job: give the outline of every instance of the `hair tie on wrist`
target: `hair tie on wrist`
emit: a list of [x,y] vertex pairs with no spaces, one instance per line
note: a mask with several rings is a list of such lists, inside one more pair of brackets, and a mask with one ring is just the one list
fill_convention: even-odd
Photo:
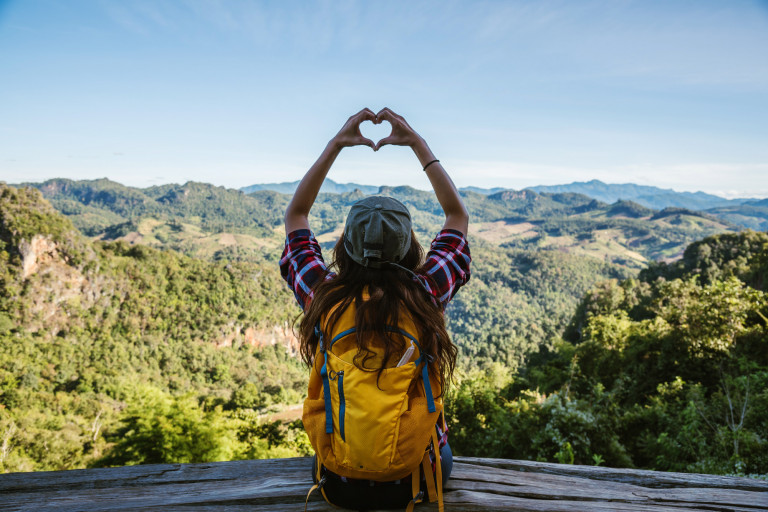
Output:
[[437,160],[436,158],[435,160],[431,161],[427,164],[424,166],[423,171],[427,172],[426,171],[427,168],[434,163],[439,162],[438,158]]

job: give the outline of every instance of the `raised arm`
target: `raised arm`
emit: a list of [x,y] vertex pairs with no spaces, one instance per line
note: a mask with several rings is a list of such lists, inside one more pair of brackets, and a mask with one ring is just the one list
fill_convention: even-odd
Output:
[[385,107],[376,116],[376,124],[386,119],[392,126],[392,134],[378,142],[374,149],[377,150],[386,144],[399,145],[411,147],[425,171],[446,217],[443,229],[453,229],[459,231],[466,236],[468,229],[468,223],[469,215],[454,184],[444,168],[436,158],[424,139],[415,132],[402,117]]
[[307,172],[299,184],[290,203],[287,208],[284,219],[286,235],[298,229],[309,229],[308,214],[318,194],[322,184],[336,158],[344,147],[359,145],[366,145],[375,149],[374,143],[361,135],[359,125],[364,121],[375,121],[376,117],[371,109],[366,108],[349,118],[338,134],[331,139],[318,159]]

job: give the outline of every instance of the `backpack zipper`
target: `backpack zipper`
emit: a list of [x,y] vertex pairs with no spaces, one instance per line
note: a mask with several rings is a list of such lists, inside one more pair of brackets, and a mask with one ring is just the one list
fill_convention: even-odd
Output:
[[346,406],[345,401],[343,385],[343,381],[344,371],[337,372],[338,380],[339,406],[339,424],[340,434],[343,441],[345,441],[345,410]]

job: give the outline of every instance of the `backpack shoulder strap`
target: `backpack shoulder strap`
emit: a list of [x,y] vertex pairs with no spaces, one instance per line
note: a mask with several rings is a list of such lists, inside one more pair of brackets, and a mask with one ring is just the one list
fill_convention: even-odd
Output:
[[330,386],[328,373],[327,360],[327,348],[324,343],[324,336],[319,323],[314,327],[315,334],[318,338],[318,350],[322,353],[324,360],[320,371],[320,375],[322,380],[326,416],[325,427],[325,432],[329,434],[333,432]]

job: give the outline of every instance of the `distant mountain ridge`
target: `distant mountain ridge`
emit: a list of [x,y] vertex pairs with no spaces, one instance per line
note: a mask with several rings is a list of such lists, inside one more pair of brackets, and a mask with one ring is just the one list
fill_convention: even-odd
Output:
[[[768,199],[752,199],[746,198],[730,199],[702,192],[679,192],[674,190],[630,183],[618,184],[609,184],[596,179],[589,181],[558,185],[541,185],[525,188],[529,190],[553,194],[568,193],[582,194],[608,204],[618,201],[632,201],[648,208],[663,209],[668,207],[685,208],[695,210],[706,210],[711,208],[730,207],[745,204],[756,206],[768,206]],[[327,193],[348,193],[357,189],[366,194],[373,194],[379,192],[381,187],[354,183],[341,184],[327,178],[320,191]],[[255,184],[239,189],[247,194],[260,190],[269,190],[282,193],[294,193],[299,181],[292,182]],[[473,186],[459,188],[465,192],[472,192],[489,196],[512,190],[504,187],[485,188]]]
[[[359,190],[367,195],[378,193],[380,186],[364,185],[353,183],[338,183],[330,179],[326,178],[320,190],[321,193],[330,193],[343,194]],[[300,182],[300,180],[291,182],[256,184],[240,188],[243,193],[249,194],[258,191],[264,190],[273,191],[285,194],[293,194]]]
[[527,188],[535,191],[552,193],[569,192],[581,193],[607,203],[613,203],[619,200],[630,200],[647,207],[657,209],[662,209],[668,207],[675,207],[702,210],[729,205],[736,205],[752,201],[748,199],[735,199],[731,200],[718,196],[701,192],[683,192],[651,186],[639,185],[631,183],[619,184],[607,184],[598,180],[592,180],[587,182],[574,182],[569,184],[548,186],[542,185]]

